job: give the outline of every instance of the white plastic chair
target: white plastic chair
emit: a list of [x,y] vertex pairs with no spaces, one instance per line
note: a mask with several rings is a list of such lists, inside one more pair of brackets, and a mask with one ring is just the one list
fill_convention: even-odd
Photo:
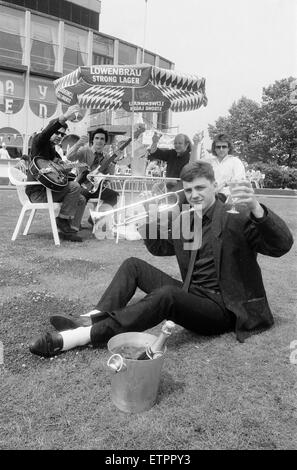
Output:
[[31,224],[34,218],[36,211],[40,209],[48,210],[49,212],[51,227],[54,239],[55,245],[60,245],[60,241],[57,228],[55,216],[55,211],[59,210],[61,205],[60,203],[53,202],[52,193],[50,189],[46,188],[47,200],[49,202],[38,202],[34,203],[30,201],[25,191],[27,185],[41,185],[38,181],[27,182],[27,177],[23,172],[16,168],[9,166],[8,173],[10,183],[16,186],[17,193],[22,207],[21,212],[11,239],[13,241],[17,238],[26,212],[30,210],[30,214],[27,223],[23,232],[23,235],[27,235]]

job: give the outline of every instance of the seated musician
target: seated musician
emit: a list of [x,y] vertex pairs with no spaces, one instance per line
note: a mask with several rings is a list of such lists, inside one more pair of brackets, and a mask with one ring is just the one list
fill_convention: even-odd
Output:
[[[88,138],[87,136],[82,136],[76,144],[71,148],[67,154],[67,160],[78,160],[87,164],[89,169],[80,171],[77,180],[82,187],[81,192],[87,202],[91,198],[98,198],[100,191],[100,184],[96,183],[96,178],[93,183],[86,178],[91,171],[99,175],[114,174],[114,169],[115,165],[111,160],[115,160],[116,154],[114,154],[111,158],[104,154],[104,148],[108,140],[108,132],[102,128],[98,128],[93,132],[91,137],[92,143],[91,147],[87,144]],[[113,207],[117,204],[119,193],[104,185],[102,189],[100,199],[106,204]],[[93,224],[91,217],[89,217],[88,221],[92,226]]]
[[[62,203],[59,215],[56,219],[58,229],[64,236],[64,238],[74,241],[81,242],[82,238],[76,235],[79,230],[85,207],[85,199],[81,194],[81,187],[76,181],[68,181],[67,185],[60,191],[52,193],[53,201]],[[40,132],[35,134],[31,148],[31,160],[38,156],[42,157],[42,159],[51,161],[62,164],[62,159],[55,149],[55,145],[59,143],[64,135],[68,127],[66,121],[74,117],[75,113],[79,111],[79,105],[70,106],[64,114],[50,121],[48,125]],[[31,202],[47,202],[46,189],[44,186],[35,185],[31,186],[29,184],[26,188],[26,192]],[[29,168],[27,179],[29,181],[34,181],[35,179]],[[63,171],[67,172],[64,165]]]

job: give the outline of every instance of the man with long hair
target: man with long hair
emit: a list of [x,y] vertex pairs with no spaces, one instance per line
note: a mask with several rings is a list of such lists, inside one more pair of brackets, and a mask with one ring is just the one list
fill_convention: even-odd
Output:
[[218,185],[218,193],[222,196],[222,200],[226,200],[230,193],[229,186],[230,183],[238,180],[242,180],[246,177],[244,164],[239,158],[233,155],[233,146],[231,140],[226,134],[220,133],[214,137],[211,148],[212,155],[212,159],[206,159],[213,167],[216,181]]
[[[77,160],[88,165],[88,170],[84,170],[80,171],[76,181],[82,186],[81,193],[87,202],[90,198],[98,198],[100,193],[101,200],[110,207],[116,206],[119,194],[119,193],[106,186],[103,181],[103,187],[98,187],[96,191],[93,191],[93,184],[89,181],[87,177],[89,173],[95,170],[103,174],[113,174],[115,165],[110,160],[109,156],[104,153],[104,148],[108,141],[108,132],[102,128],[98,128],[91,133],[91,146],[87,143],[88,137],[84,136],[71,148],[67,154],[67,160]],[[89,217],[88,221],[92,226],[93,224],[91,217]]]

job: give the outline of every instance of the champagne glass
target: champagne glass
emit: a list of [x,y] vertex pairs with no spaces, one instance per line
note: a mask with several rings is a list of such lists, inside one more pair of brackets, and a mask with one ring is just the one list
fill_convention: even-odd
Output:
[[228,186],[230,187],[231,203],[232,204],[231,209],[230,209],[226,212],[234,214],[239,214],[239,213],[236,209],[236,199],[232,194],[234,190],[238,186],[239,182],[236,180],[228,182]]

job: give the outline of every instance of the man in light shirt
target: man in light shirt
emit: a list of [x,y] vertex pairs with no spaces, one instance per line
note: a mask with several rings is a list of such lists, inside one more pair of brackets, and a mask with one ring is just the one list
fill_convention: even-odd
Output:
[[218,193],[223,194],[226,198],[229,196],[230,192],[228,184],[233,181],[246,179],[245,168],[243,162],[239,158],[232,155],[233,147],[229,137],[225,134],[219,134],[214,138],[211,149],[213,157],[206,159],[213,167],[216,181],[218,185]]

